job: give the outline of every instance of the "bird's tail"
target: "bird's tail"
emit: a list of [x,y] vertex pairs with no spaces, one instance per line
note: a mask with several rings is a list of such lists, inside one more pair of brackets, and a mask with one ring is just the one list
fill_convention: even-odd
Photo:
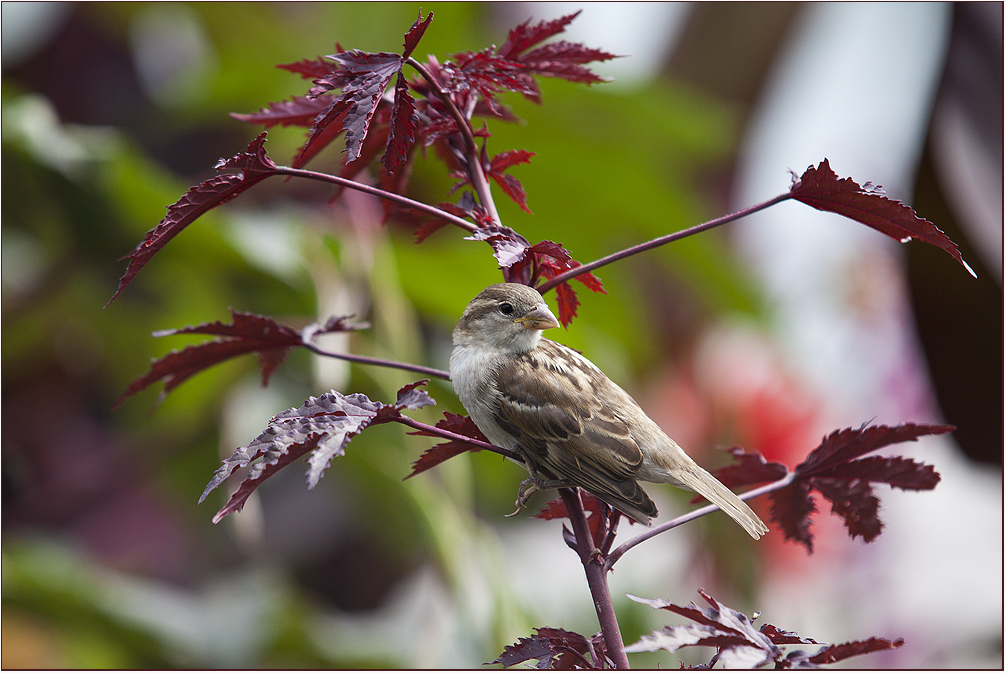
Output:
[[676,470],[674,475],[681,485],[701,495],[716,505],[749,533],[754,539],[758,539],[769,530],[762,520],[734,493],[708,472],[696,464],[692,463],[685,469]]

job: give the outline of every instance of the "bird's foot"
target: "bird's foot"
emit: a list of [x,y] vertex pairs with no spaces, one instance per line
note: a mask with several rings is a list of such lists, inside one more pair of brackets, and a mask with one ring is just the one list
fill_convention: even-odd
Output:
[[510,517],[516,516],[523,510],[529,497],[536,491],[541,490],[536,479],[530,478],[523,481],[519,488],[518,497],[515,504],[517,508],[514,512],[505,516]]
[[514,512],[506,516],[511,517],[515,516],[522,511],[531,495],[535,492],[557,488],[563,488],[573,486],[571,482],[561,479],[544,479],[540,477],[534,467],[528,464],[528,469],[531,476],[522,482],[519,488],[516,504],[517,508]]

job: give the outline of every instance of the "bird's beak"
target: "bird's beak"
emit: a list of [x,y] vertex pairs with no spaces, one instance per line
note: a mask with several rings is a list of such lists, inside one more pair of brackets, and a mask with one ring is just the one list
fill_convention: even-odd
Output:
[[514,322],[520,323],[526,329],[536,329],[541,330],[559,327],[559,323],[548,307],[544,304],[540,304],[520,318],[516,318]]

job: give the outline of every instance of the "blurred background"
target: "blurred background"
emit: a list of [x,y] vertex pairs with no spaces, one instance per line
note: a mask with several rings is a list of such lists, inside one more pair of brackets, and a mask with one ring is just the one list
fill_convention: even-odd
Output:
[[[151,337],[152,331],[229,318],[228,306],[296,325],[352,312],[374,326],[326,346],[446,368],[452,327],[469,298],[500,277],[488,247],[446,227],[417,247],[408,225],[381,225],[380,204],[354,193],[331,205],[325,186],[268,180],[185,230],[106,309],[130,250],[189,186],[212,175],[212,164],[243,149],[259,130],[227,117],[306,92],[307,83],[273,66],[348,48],[397,51],[420,6],[407,3],[3,3],[2,8],[2,476],[3,668],[215,668],[478,667],[539,625],[593,634],[598,626],[578,560],[561,541],[560,523],[532,520],[533,507],[510,519],[521,470],[487,454],[460,456],[414,479],[401,481],[432,440],[407,436],[398,425],[378,426],[357,437],[311,493],[298,463],[268,481],[241,514],[210,524],[227,493],[196,501],[220,460],[259,434],[272,415],[332,388],[388,401],[413,375],[293,354],[264,389],[253,356],[193,377],[159,404],[152,388],[111,412],[113,402],[155,357],[200,339]],[[956,433],[890,449],[934,465],[944,479],[933,492],[909,493],[878,487],[885,533],[872,545],[852,540],[820,501],[812,556],[774,531],[756,544],[723,516],[711,516],[636,548],[618,564],[610,583],[626,644],[662,625],[666,617],[624,598],[625,593],[689,603],[700,586],[730,606],[822,642],[904,637],[903,649],[849,661],[855,667],[1003,667],[1002,606],[1003,301],[1002,292],[1003,35],[1001,3],[727,3],[587,3],[565,37],[626,56],[595,68],[615,81],[591,87],[543,80],[544,106],[508,97],[522,124],[492,124],[491,151],[526,147],[538,156],[514,172],[527,188],[531,217],[498,195],[503,221],[532,240],[559,240],[582,262],[772,197],[788,189],[790,176],[827,157],[837,174],[880,185],[949,234],[979,277],[975,281],[943,251],[915,242],[905,246],[851,221],[793,203],[599,270],[608,295],[580,292],[580,316],[558,339],[582,351],[617,381],[701,463],[712,469],[726,461],[719,448],[741,445],[793,466],[833,429],[910,421],[955,424]],[[569,3],[423,3],[436,16],[417,51],[439,56],[503,43],[510,27],[579,10]],[[416,163],[410,195],[435,204],[453,183],[432,159]],[[286,163],[303,140],[303,129],[274,129],[269,155]],[[650,486],[664,519],[689,508],[687,493]],[[415,415],[431,423],[445,410],[462,411],[448,384],[433,382],[438,406]],[[636,667],[677,666],[667,653],[630,658]],[[712,650],[681,654],[686,664],[709,660]],[[334,167],[334,147],[311,168]]]

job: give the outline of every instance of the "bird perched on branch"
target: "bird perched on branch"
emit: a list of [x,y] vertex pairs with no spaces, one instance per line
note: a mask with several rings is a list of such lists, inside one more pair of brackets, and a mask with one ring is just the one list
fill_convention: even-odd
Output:
[[[473,421],[493,444],[516,450],[524,459],[532,478],[522,486],[517,503],[520,507],[534,489],[579,486],[646,526],[658,511],[638,482],[668,483],[697,492],[724,511],[756,539],[769,530],[757,515],[731,491],[696,463],[645,414],[636,402],[586,358],[564,345],[542,337],[542,331],[560,325],[536,289],[520,284],[505,283],[489,286],[469,303],[454,331],[450,368],[452,384]],[[537,475],[539,470],[547,472],[550,480]]]

